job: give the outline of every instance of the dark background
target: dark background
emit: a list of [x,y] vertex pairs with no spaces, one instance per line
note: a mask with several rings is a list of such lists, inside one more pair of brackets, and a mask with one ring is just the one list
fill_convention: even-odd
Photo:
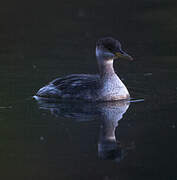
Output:
[[[21,1],[1,1],[0,6],[0,42],[1,74],[1,81],[2,91],[10,96],[12,90],[19,91],[18,89],[26,90],[21,86],[23,82],[32,81],[38,82],[35,84],[31,84],[30,89],[34,88],[32,91],[28,90],[29,95],[35,93],[38,88],[43,85],[49,80],[61,75],[73,73],[93,73],[97,72],[97,68],[95,64],[95,44],[97,39],[101,37],[110,36],[114,37],[120,40],[125,50],[134,57],[136,61],[132,67],[127,66],[127,62],[120,62],[120,71],[125,72],[133,71],[133,66],[137,67],[136,71],[139,72],[145,67],[149,60],[151,64],[158,60],[157,66],[163,66],[163,61],[165,61],[165,66],[176,66],[176,52],[177,42],[176,10],[177,4],[175,0],[152,0],[134,1],[126,0],[122,1],[118,0],[100,1],[89,1]],[[7,78],[9,80],[14,78],[15,75],[21,78],[20,86],[16,87],[17,84],[13,82],[7,84]],[[12,97],[18,95],[12,93]],[[155,56],[152,61],[152,56]]]
[[[177,106],[176,102],[177,88],[177,56],[176,52],[177,46],[177,0],[118,0],[58,1],[8,1],[0,1],[0,123],[0,180],[16,179],[20,180],[51,179],[69,180],[78,179],[113,180],[124,179],[160,179],[177,180],[177,161],[176,128]],[[121,41],[124,50],[134,57],[134,62],[123,61],[115,62],[115,69],[129,90],[132,97],[136,99],[145,99],[140,103],[132,103],[121,121],[116,134],[118,139],[126,146],[133,149],[119,164],[109,160],[100,160],[97,156],[97,146],[100,123],[100,119],[91,122],[77,123],[69,118],[55,118],[45,111],[39,111],[37,104],[30,99],[37,90],[53,79],[63,75],[75,73],[97,73],[97,67],[95,57],[95,44],[97,39],[105,36],[111,36]]]

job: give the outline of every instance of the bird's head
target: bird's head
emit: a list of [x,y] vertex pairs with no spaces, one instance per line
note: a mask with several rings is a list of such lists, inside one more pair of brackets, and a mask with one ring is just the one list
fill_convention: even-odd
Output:
[[107,60],[119,59],[120,58],[124,59],[133,60],[133,58],[125,52],[122,50],[121,45],[119,41],[111,37],[104,37],[106,38],[102,38],[97,41],[96,46],[96,55],[98,59]]

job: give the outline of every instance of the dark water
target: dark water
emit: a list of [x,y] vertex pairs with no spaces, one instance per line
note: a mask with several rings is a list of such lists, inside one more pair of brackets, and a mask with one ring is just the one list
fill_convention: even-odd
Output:
[[[1,2],[0,11],[0,76],[1,80],[0,107],[0,178],[5,180],[16,179],[20,180],[51,179],[69,180],[78,179],[113,180],[124,179],[163,179],[173,180],[177,179],[177,81],[177,37],[176,14],[177,2],[173,0],[133,1],[128,0],[122,1],[96,1],[92,1],[31,2],[9,1]],[[136,99],[144,99],[144,101],[97,104],[70,103],[66,104],[38,104],[31,98],[38,89],[51,80],[59,76],[74,73],[97,73],[95,58],[95,41],[100,37],[108,35],[120,39],[125,50],[135,58],[134,62],[119,61],[115,63],[115,69],[129,90],[132,97]]]

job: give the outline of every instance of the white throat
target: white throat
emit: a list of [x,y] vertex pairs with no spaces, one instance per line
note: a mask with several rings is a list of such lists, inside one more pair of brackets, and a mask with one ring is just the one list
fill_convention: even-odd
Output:
[[114,74],[115,72],[114,73],[113,62],[113,58],[111,53],[107,52],[105,52],[105,51],[98,48],[96,48],[96,55],[99,69],[101,77],[103,75],[110,74]]

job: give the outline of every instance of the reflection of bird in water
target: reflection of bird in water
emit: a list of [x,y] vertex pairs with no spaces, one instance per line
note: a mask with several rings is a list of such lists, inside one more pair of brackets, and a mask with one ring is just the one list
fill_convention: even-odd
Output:
[[103,159],[113,159],[117,161],[119,161],[124,158],[124,150],[117,141],[116,139],[115,132],[118,125],[118,121],[122,119],[123,115],[127,110],[129,107],[129,102],[125,101],[121,101],[116,104],[116,107],[115,104],[110,105],[100,109],[101,113],[101,117],[102,123],[100,127],[100,136],[98,144],[98,153],[100,158]]
[[100,130],[100,134],[98,144],[98,154],[101,159],[113,159],[117,161],[123,159],[124,155],[124,149],[119,146],[116,139],[115,132],[118,125],[118,120],[122,119],[123,115],[127,110],[129,106],[129,101],[124,100],[124,101],[107,102],[101,103],[86,103],[80,102],[76,104],[76,101],[75,103],[69,102],[71,103],[49,103],[43,100],[41,101],[42,100],[38,101],[39,105],[39,108],[43,109],[48,110],[54,115],[58,117],[61,116],[73,118],[77,120],[78,121],[87,121],[95,119],[95,117],[99,118],[101,121]]
[[47,85],[41,88],[34,97],[38,99],[41,98],[53,98],[69,100],[75,100],[77,99],[89,101],[113,101],[123,99],[127,99],[130,97],[129,93],[127,89],[123,83],[114,71],[113,64],[113,60],[116,59],[123,58],[132,60],[132,57],[131,57],[121,49],[121,45],[119,41],[109,37],[105,38],[99,39],[96,45],[96,54],[99,70],[99,75],[83,74],[72,74],[64,77],[58,78],[54,80]]

